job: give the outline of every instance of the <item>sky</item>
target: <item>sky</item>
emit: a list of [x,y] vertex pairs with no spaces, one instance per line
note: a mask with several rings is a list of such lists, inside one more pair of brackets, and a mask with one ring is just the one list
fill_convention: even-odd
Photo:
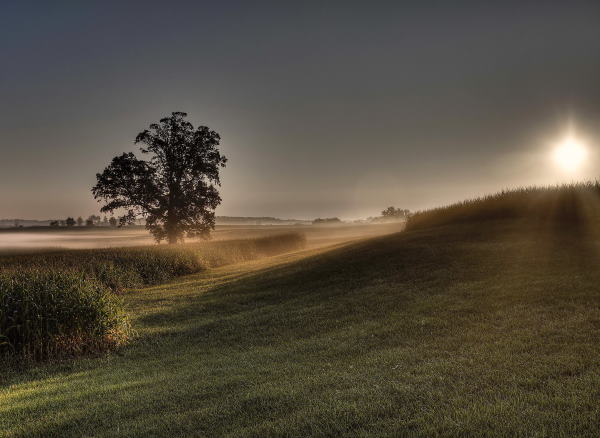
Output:
[[[208,125],[222,136],[221,151],[230,159],[222,174],[222,202],[217,215],[304,218],[338,216],[344,218],[375,216],[388,205],[418,210],[512,187],[597,178],[596,148],[600,146],[600,1],[568,1],[470,2],[414,1],[377,2],[147,1],[14,1],[0,2],[0,218],[57,218],[93,214],[100,208],[90,193],[96,176],[116,154],[137,149],[133,142],[136,134],[173,111],[186,111],[194,124]],[[567,172],[551,160],[553,149],[570,126],[586,145],[587,159],[577,170]]]

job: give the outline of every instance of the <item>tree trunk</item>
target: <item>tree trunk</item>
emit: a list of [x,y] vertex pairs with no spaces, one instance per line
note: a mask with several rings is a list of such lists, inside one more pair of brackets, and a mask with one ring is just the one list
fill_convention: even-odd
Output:
[[178,239],[179,235],[176,220],[173,214],[168,213],[167,220],[165,224],[166,237],[168,244],[172,245],[178,243]]
[[176,234],[171,232],[167,234],[167,241],[169,245],[172,245],[177,244],[178,240]]

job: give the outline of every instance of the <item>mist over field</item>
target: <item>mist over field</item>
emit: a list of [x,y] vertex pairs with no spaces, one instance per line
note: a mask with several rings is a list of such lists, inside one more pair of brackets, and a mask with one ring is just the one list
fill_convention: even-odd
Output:
[[24,231],[13,232],[7,231],[0,231],[0,253],[4,251],[24,249],[30,250],[56,248],[100,248],[120,246],[129,246],[153,244],[154,243],[152,239],[144,229],[137,229],[135,230],[125,230],[102,232],[93,232],[95,231],[83,232],[79,231],[75,232],[63,231],[65,232],[56,232],[52,230],[46,231],[34,231],[30,232]]
[[[84,249],[141,246],[153,246],[157,244],[146,230],[141,228],[135,228],[88,230],[37,230],[33,231],[5,229],[0,231],[0,254],[42,251],[57,249]],[[239,239],[250,239],[280,234],[288,232],[301,232],[307,236],[308,245],[312,247],[363,238],[371,237],[402,230],[404,226],[403,222],[389,224],[363,225],[348,224],[336,227],[325,228],[317,226],[258,225],[254,226],[217,226],[211,235],[210,241],[234,240]],[[187,239],[187,242],[201,244],[206,241],[200,239]]]

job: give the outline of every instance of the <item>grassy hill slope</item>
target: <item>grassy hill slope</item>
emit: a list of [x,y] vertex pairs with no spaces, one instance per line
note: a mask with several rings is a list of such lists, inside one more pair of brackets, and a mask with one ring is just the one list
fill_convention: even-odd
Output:
[[600,281],[598,236],[587,228],[513,220],[463,223],[419,229],[325,250],[312,250],[220,268],[128,294],[127,300],[139,338],[119,354],[45,366],[4,376],[0,392],[0,436],[140,436],[200,436],[267,437],[346,436],[375,437],[455,435],[468,436],[596,436],[600,418]]

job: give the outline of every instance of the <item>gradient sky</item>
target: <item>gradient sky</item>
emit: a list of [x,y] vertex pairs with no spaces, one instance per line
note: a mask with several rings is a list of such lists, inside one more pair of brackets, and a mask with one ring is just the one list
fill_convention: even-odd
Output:
[[[594,150],[600,139],[600,2],[452,2],[310,2],[54,1],[11,1],[0,4],[0,218],[47,218],[88,215],[99,209],[90,192],[96,176],[116,154],[134,149],[133,138],[149,124],[174,111],[187,111],[193,124],[205,124],[222,134],[222,150],[231,161],[223,172],[221,215],[296,217],[336,216],[351,218],[375,215],[389,204],[415,210],[518,185],[541,184],[597,177]],[[591,160],[576,174],[564,174],[549,160],[553,143],[560,139],[570,119],[589,146]]]

